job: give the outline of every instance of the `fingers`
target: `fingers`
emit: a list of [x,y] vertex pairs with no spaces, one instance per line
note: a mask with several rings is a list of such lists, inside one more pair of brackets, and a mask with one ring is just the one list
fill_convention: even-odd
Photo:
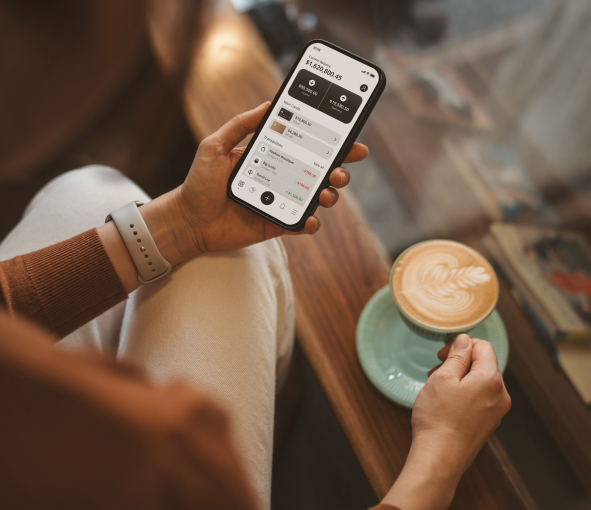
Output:
[[[438,359],[442,362],[445,362],[448,356],[453,343],[454,342],[449,342],[440,349],[437,354]],[[429,376],[442,366],[442,364],[439,364],[433,368],[428,372],[428,376]]]
[[312,235],[319,231],[320,225],[320,221],[314,216],[312,216],[307,219],[303,229],[296,232],[284,231],[285,235]]
[[344,160],[345,163],[357,162],[363,160],[368,156],[369,152],[368,148],[364,145],[359,143],[354,143],[351,149],[347,155]]
[[[498,359],[491,343],[477,338],[472,338],[471,341],[472,346],[471,363],[469,366],[470,372],[477,374],[480,372],[491,374],[498,370]],[[445,345],[437,354],[439,360],[445,363],[450,355],[456,355],[451,348],[455,342]],[[428,372],[429,376],[443,365],[439,365]]]
[[256,108],[247,112],[241,113],[225,124],[208,138],[203,141],[201,145],[206,144],[207,147],[213,141],[216,148],[224,154],[229,154],[232,149],[249,134],[254,132],[260,123],[271,102],[265,102]]
[[498,369],[498,359],[491,343],[483,340],[479,340],[474,343],[472,355],[472,365],[471,369],[475,374],[482,372],[490,374],[496,372]]
[[449,342],[451,343],[446,344],[437,354],[438,359],[443,362],[446,360],[450,350],[453,342]]
[[312,216],[307,219],[303,231],[305,234],[312,235],[319,231],[320,225],[320,221],[314,216]]
[[450,348],[448,356],[439,369],[440,372],[444,372],[460,381],[468,372],[472,361],[472,340],[467,334],[459,334],[456,338]]
[[282,232],[286,235],[312,235],[318,232],[320,228],[321,224],[317,217],[312,216],[307,219],[303,229],[296,232],[286,231]]
[[331,188],[327,188],[321,192],[319,198],[319,202],[322,207],[329,208],[335,205],[339,199],[339,195],[337,190]]
[[[333,170],[329,179],[330,184],[336,188],[341,188],[347,185],[350,180],[350,174],[344,167],[338,167]],[[319,202],[322,207],[329,208],[335,205],[339,198],[338,190],[331,188],[327,188],[322,191],[319,198]]]
[[336,188],[341,188],[347,185],[350,181],[350,174],[345,168],[341,167],[336,167],[332,172],[329,179],[330,184]]

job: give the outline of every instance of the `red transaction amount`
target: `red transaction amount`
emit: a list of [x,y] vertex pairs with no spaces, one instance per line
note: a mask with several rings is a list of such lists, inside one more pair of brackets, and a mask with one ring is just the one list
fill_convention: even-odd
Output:
[[311,189],[306,185],[300,182],[296,182],[298,183],[296,184],[302,187],[307,190]]
[[316,174],[311,173],[309,170],[304,169],[303,171],[307,174],[314,178],[316,178]]

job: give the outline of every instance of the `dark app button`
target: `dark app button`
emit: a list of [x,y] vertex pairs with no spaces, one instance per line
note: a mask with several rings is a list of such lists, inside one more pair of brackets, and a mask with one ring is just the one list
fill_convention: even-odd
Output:
[[293,116],[293,112],[290,111],[284,108],[281,108],[278,114],[278,116],[288,121],[290,121],[291,120]]
[[274,200],[274,196],[272,192],[268,191],[265,192],[261,194],[261,202],[266,205],[268,205],[272,204]]
[[289,95],[294,98],[313,108],[318,108],[324,96],[331,85],[329,81],[322,78],[306,70],[300,69],[288,91]]
[[351,122],[362,102],[362,97],[335,84],[332,84],[319,106],[319,110],[328,115],[346,124]]
[[368,90],[368,86],[366,84],[362,84],[364,85],[361,85],[360,89],[362,92],[366,92]]

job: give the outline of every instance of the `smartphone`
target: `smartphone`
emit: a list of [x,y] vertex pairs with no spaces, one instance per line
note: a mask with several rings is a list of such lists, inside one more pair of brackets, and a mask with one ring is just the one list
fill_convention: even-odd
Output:
[[230,198],[288,231],[301,231],[308,217],[315,213],[321,191],[329,185],[330,172],[340,166],[384,89],[386,81],[383,71],[372,63],[324,40],[313,40],[305,46],[291,69],[230,177],[227,190]]

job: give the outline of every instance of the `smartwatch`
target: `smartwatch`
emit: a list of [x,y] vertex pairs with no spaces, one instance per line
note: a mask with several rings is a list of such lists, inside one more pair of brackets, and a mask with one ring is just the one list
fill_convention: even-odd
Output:
[[138,271],[138,280],[140,284],[152,283],[170,274],[173,266],[162,256],[155,243],[138,208],[144,204],[136,200],[114,211],[106,217],[105,223],[112,220],[115,224]]

